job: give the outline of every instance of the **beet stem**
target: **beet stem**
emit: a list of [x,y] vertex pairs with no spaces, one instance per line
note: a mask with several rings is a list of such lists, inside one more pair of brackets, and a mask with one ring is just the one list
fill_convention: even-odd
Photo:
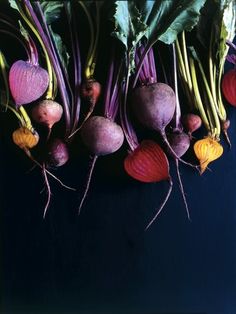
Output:
[[98,156],[96,155],[94,155],[92,162],[90,166],[90,167],[87,180],[85,191],[84,190],[83,196],[79,205],[78,212],[78,214],[79,216],[84,202],[87,196],[89,190],[90,184],[92,177],[93,172],[94,170],[95,164],[97,160]]
[[190,213],[189,210],[186,197],[184,190],[184,188],[181,176],[179,169],[179,162],[176,158],[175,162],[176,164],[176,170],[179,183],[179,185],[181,193],[183,199],[187,214],[188,220],[191,221]]
[[148,224],[145,229],[146,232],[148,229],[153,223],[160,214],[161,212],[168,200],[172,191],[173,186],[173,182],[171,177],[170,176],[168,180],[169,184],[169,188],[166,196],[163,202],[159,208],[157,212],[153,218]]
[[44,210],[43,218],[44,220],[47,212],[47,210],[50,204],[51,196],[51,190],[47,175],[45,165],[45,163],[43,163],[42,170],[45,181],[46,186],[47,190],[47,200]]
[[179,99],[178,88],[177,68],[177,60],[176,55],[175,44],[172,44],[173,58],[173,63],[174,81],[174,87],[176,102],[174,118],[174,130],[177,131],[182,131],[182,126],[180,121],[181,117],[181,111]]
[[[51,39],[51,37],[47,37],[33,9],[29,0],[24,0],[24,3],[29,11],[34,22],[36,26],[44,44],[47,48],[47,52],[49,56],[53,66],[53,68],[57,77],[59,90],[60,90],[62,100],[64,109],[65,120],[66,124],[66,133],[67,135],[70,131],[70,126],[71,128],[70,121],[71,123],[70,110],[70,104],[67,92],[66,93],[66,88],[65,83],[61,69],[59,65],[60,64],[58,59],[53,45]],[[35,4],[39,10],[40,16],[41,14],[43,24],[48,33],[48,30],[47,25],[44,18],[41,8],[40,4],[36,1]]]

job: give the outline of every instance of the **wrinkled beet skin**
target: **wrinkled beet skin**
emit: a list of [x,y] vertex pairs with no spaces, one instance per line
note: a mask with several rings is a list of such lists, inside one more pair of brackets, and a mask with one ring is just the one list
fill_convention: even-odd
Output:
[[175,98],[175,94],[172,88],[166,84],[162,83],[155,83],[148,85],[140,86],[133,91],[132,98],[132,107],[137,118],[141,123],[147,127],[158,131],[163,130],[169,123],[173,117],[175,110],[176,101]]
[[20,60],[14,63],[11,67],[9,74],[9,85],[11,93],[16,104],[18,106],[30,103],[40,98],[44,94],[47,89],[49,83],[49,79],[48,72],[44,69],[39,66],[33,65],[29,62]]
[[183,132],[184,133],[177,133],[169,134],[168,137],[169,142],[172,148],[178,157],[180,157],[184,155],[189,148],[190,144],[190,138],[187,134]]
[[122,146],[124,139],[124,135],[122,129],[119,125],[107,118],[99,116],[93,116],[87,120],[81,130],[81,137],[86,146],[88,147],[91,152],[98,156],[110,154],[118,150]]
[[57,122],[61,119],[63,113],[63,109],[61,105],[58,103],[54,101],[50,100],[44,100],[40,102],[32,109],[32,110],[31,114],[33,119],[37,122],[45,125],[49,127],[47,128],[50,128]]
[[56,138],[49,142],[48,147],[48,156],[47,161],[50,166],[52,166],[59,167],[63,165],[67,162],[69,158],[69,154],[67,146],[62,140]]

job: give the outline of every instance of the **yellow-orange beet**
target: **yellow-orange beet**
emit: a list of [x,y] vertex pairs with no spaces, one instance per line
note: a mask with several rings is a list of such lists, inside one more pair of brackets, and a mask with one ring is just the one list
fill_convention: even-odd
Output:
[[219,142],[209,137],[197,141],[194,145],[194,151],[196,155],[197,158],[199,159],[201,171],[201,174],[205,171],[209,163],[219,158],[223,153],[223,148]]
[[39,138],[38,134],[36,131],[32,131],[25,127],[20,127],[13,132],[12,137],[14,143],[22,149],[30,149],[37,145]]

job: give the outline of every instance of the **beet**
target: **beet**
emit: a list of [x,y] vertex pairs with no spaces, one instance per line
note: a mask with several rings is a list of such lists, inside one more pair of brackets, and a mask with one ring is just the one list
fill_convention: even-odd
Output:
[[175,111],[175,107],[176,103],[175,94],[173,90],[169,85],[162,83],[153,83],[155,84],[146,85],[135,88],[132,94],[132,104],[134,112],[139,121],[144,125],[149,128],[157,131],[163,133],[166,127],[170,122],[173,116]]
[[198,115],[190,113],[185,115],[181,118],[181,121],[184,127],[189,134],[191,134],[201,127],[202,123],[202,122],[201,118]]
[[52,100],[43,100],[33,107],[31,114],[33,119],[37,122],[45,125],[50,129],[51,129],[53,125],[61,119],[63,113],[63,109],[61,105],[58,103]]
[[165,154],[160,146],[156,142],[149,140],[144,140],[134,151],[130,152],[128,156],[124,159],[124,167],[127,173],[133,178],[139,181],[148,183],[149,182],[158,182],[164,180],[168,180],[170,176],[169,173],[169,165],[168,160]]
[[88,101],[90,103],[94,105],[96,104],[101,93],[101,84],[95,80],[93,79],[89,79],[83,83],[81,87],[81,97]]
[[231,69],[223,76],[222,85],[222,89],[224,96],[230,105],[231,104],[232,106],[236,106],[236,71],[235,69]]
[[47,160],[48,165],[51,166],[59,167],[65,164],[69,159],[69,154],[67,145],[60,139],[59,138],[55,138],[50,141],[49,141],[47,149],[48,153]]
[[40,98],[44,94],[47,89],[49,83],[49,79],[48,72],[44,69],[37,65],[32,64],[27,61],[18,60],[11,66],[9,74],[9,85],[12,96],[15,102],[16,106],[18,106],[30,103]]
[[121,127],[110,119],[100,116],[93,116],[86,121],[83,126],[81,130],[81,138],[85,144],[94,155],[100,156],[110,154],[118,150],[122,146],[124,139],[124,135]]
[[189,148],[190,144],[190,136],[183,132],[180,133],[173,133],[168,135],[168,139],[170,144],[172,148],[179,157],[183,156]]

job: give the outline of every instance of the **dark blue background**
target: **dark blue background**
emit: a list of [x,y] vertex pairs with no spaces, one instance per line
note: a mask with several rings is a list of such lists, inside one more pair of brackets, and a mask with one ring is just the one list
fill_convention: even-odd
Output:
[[[231,152],[226,149],[223,157],[211,165],[212,172],[208,171],[201,177],[191,169],[181,166],[181,171],[184,181],[192,218],[192,223],[187,220],[177,183],[168,203],[158,221],[144,235],[142,231],[167,189],[167,183],[149,184],[142,184],[127,178],[121,170],[122,153],[98,160],[88,199],[79,218],[76,213],[78,194],[60,189],[56,183],[52,182],[53,196],[46,220],[41,219],[45,198],[39,193],[43,186],[43,180],[38,169],[25,173],[32,165],[10,142],[10,132],[1,138],[1,251],[1,313],[64,313],[181,313],[236,314],[236,216],[235,212],[236,206],[235,188],[236,184],[236,145],[235,141],[236,127],[236,110],[230,110],[231,126],[229,133],[233,144]],[[87,158],[73,158],[71,163],[55,172],[67,183],[82,188],[88,162]],[[176,183],[174,168],[172,164],[172,172]]]

